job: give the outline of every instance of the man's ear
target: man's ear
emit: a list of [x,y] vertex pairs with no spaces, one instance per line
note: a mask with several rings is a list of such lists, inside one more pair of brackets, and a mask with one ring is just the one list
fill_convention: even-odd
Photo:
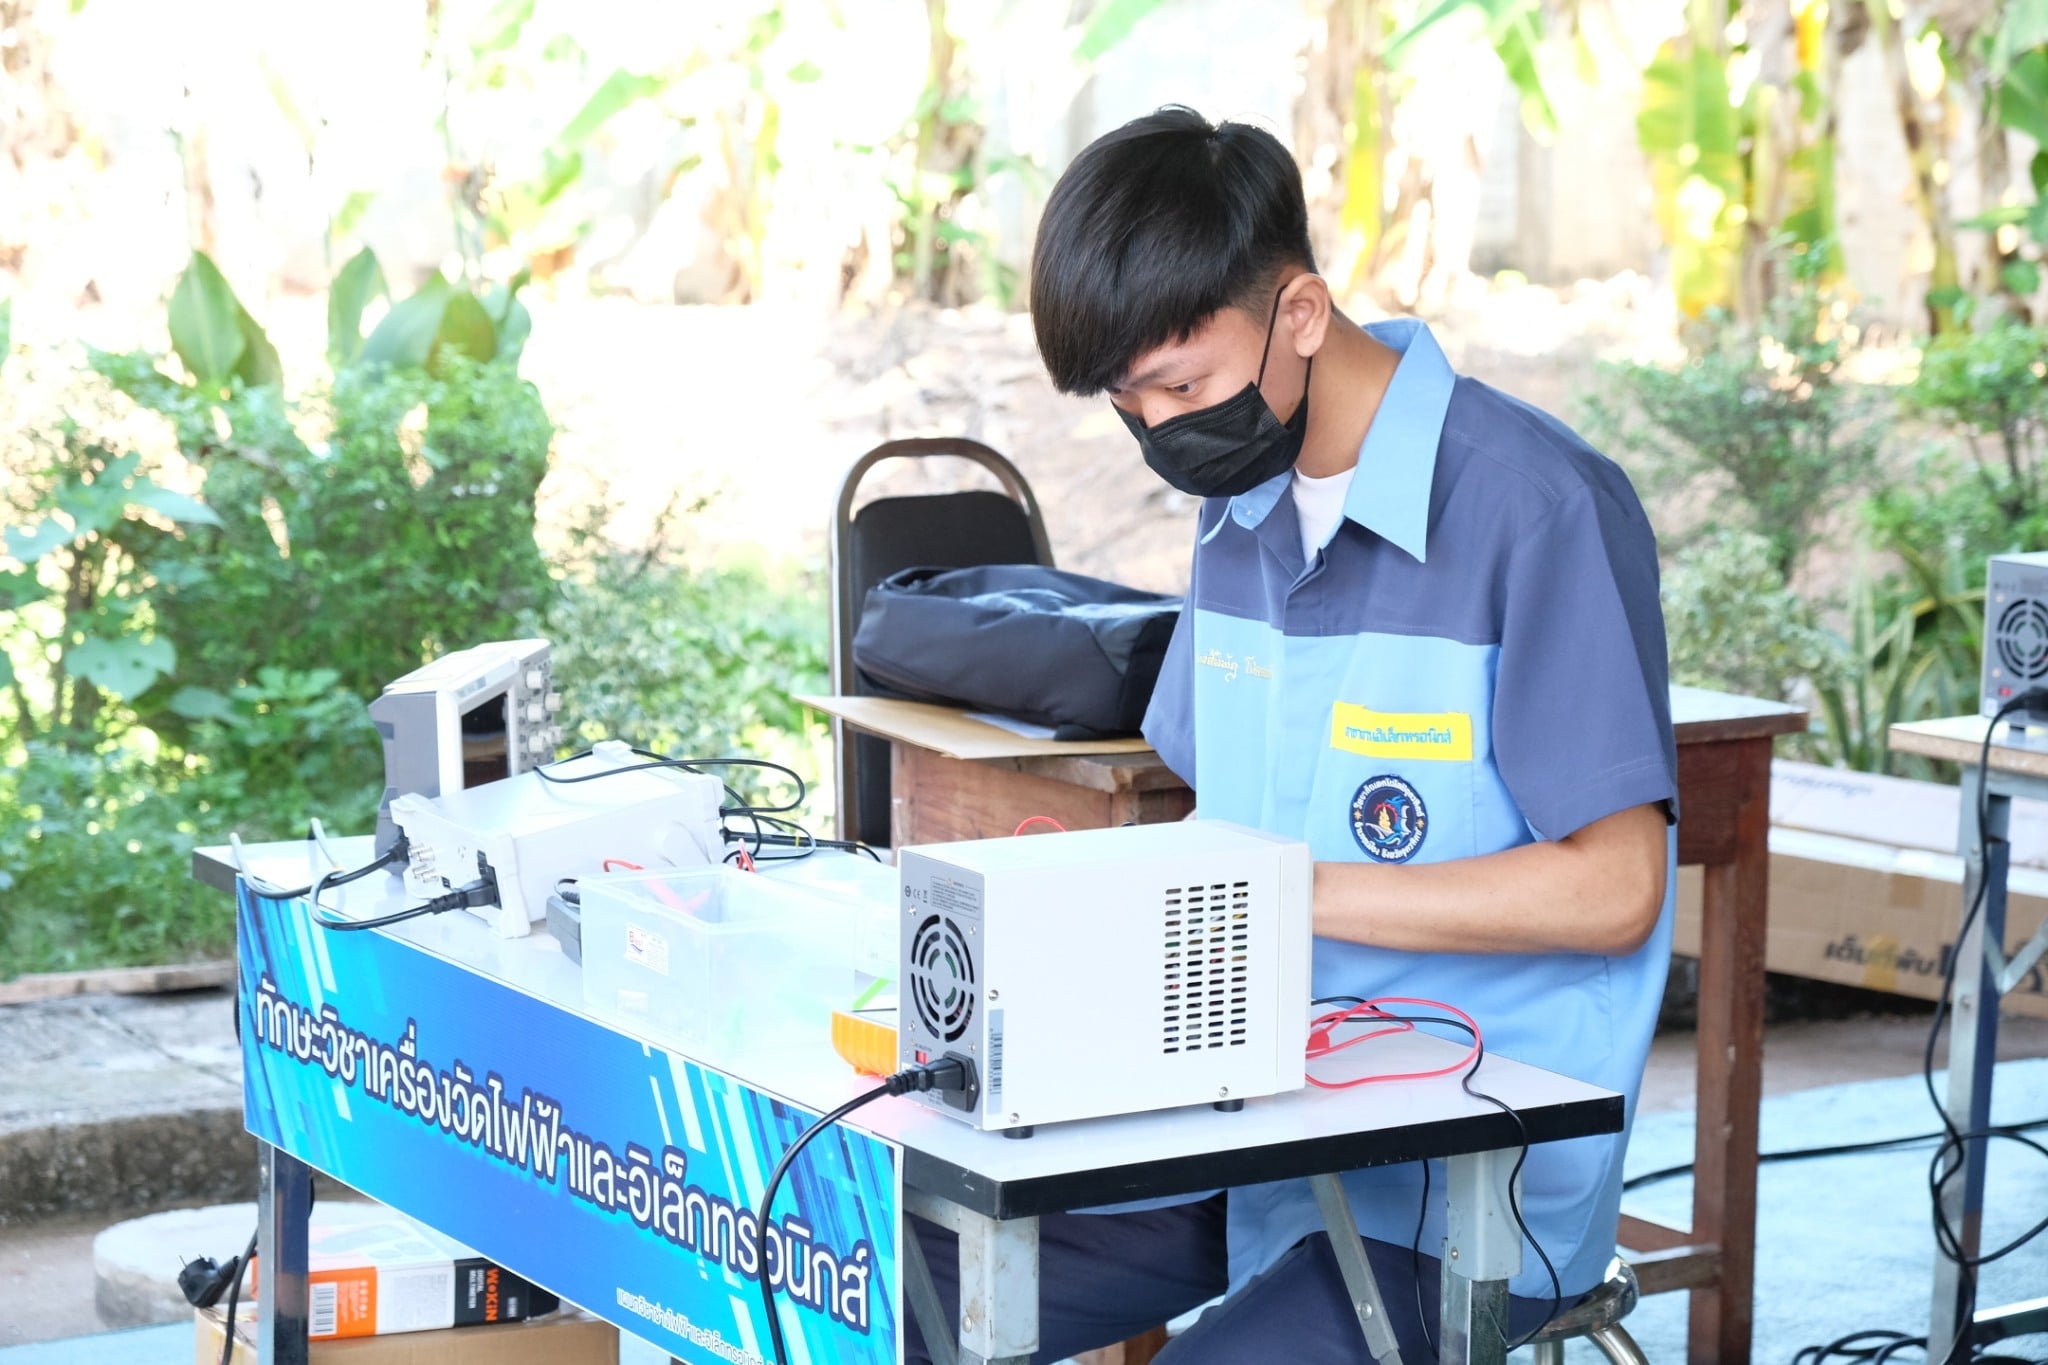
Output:
[[1327,280],[1313,273],[1305,272],[1291,279],[1281,292],[1280,308],[1293,338],[1293,348],[1298,356],[1308,358],[1318,353],[1328,336],[1333,306]]

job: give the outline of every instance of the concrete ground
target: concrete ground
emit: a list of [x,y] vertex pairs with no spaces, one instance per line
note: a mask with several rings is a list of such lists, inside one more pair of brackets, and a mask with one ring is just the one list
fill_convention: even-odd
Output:
[[[239,1127],[239,1093],[225,991],[166,997],[76,999],[0,1009],[0,1183],[0,1229],[0,1348],[109,1330],[95,1311],[93,1236],[108,1225],[147,1213],[247,1197],[248,1169],[236,1145],[200,1154],[184,1150],[196,1137]],[[1927,1016],[1920,1014],[1772,1024],[1767,1030],[1765,1088],[1767,1094],[1915,1073],[1920,1068]],[[1688,1109],[1693,1101],[1696,1035],[1677,1030],[1659,1036],[1653,1048],[1641,1102],[1645,1114]],[[2048,1020],[2012,1018],[2001,1030],[2001,1057],[2048,1057]],[[194,1246],[181,1254],[226,1259],[239,1246]],[[42,1211],[24,1219],[24,1206]]]

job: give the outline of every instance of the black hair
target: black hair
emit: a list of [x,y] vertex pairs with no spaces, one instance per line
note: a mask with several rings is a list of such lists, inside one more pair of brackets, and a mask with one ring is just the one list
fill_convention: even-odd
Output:
[[1040,353],[1056,387],[1067,394],[1092,395],[1115,385],[1138,358],[1162,345],[1183,341],[1208,318],[1229,305],[1266,317],[1279,271],[1290,264],[1314,270],[1301,175],[1290,154],[1272,134],[1244,123],[1211,124],[1192,109],[1170,105],[1101,137],[1083,150],[1056,184],[1043,215],[1032,264],[1031,303]]

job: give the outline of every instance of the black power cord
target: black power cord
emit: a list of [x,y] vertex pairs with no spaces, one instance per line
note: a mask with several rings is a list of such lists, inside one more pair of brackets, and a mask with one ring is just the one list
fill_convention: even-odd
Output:
[[[1761,1153],[1758,1158],[1760,1164],[1832,1157],[1902,1149],[1944,1139],[1944,1133],[1938,1131],[1881,1139]],[[1638,1174],[1624,1180],[1622,1187],[1625,1192],[1670,1179],[1691,1174],[1694,1170],[1694,1163],[1685,1163]],[[1989,1131],[2005,1137],[2048,1127],[2048,1117],[2021,1124],[1995,1126]]]
[[893,1073],[876,1086],[823,1115],[794,1140],[773,1169],[766,1184],[755,1224],[754,1241],[760,1290],[776,1365],[788,1365],[787,1349],[779,1321],[766,1255],[767,1230],[777,1189],[797,1156],[816,1135],[861,1107],[883,1097],[930,1091],[973,1091],[978,1084],[973,1062],[956,1052],[933,1062]]
[[[1458,1029],[1474,1039],[1475,1049],[1473,1060],[1460,1076],[1461,1087],[1467,1095],[1497,1107],[1515,1123],[1520,1139],[1520,1151],[1508,1178],[1510,1211],[1521,1235],[1536,1253],[1548,1275],[1552,1293],[1550,1311],[1524,1337],[1506,1347],[1510,1353],[1527,1344],[1562,1308],[1561,1282],[1553,1264],[1525,1220],[1519,1203],[1518,1180],[1531,1148],[1523,1118],[1507,1103],[1474,1087],[1471,1081],[1485,1059],[1484,1043],[1474,1028],[1463,1020],[1433,1016],[1404,1016],[1381,1011],[1377,1018],[1411,1025],[1436,1024]],[[1426,1344],[1433,1355],[1437,1352],[1422,1291],[1420,1245],[1430,1192],[1429,1162],[1422,1161],[1423,1186],[1414,1236],[1411,1241],[1411,1264],[1419,1319]],[[1363,997],[1334,996],[1313,1000],[1315,1006],[1364,1004]]]
[[323,887],[347,885],[404,859],[406,846],[401,842],[369,864],[344,872],[330,872],[307,886],[296,888],[282,888],[244,871],[243,882],[261,899],[278,901],[289,900],[315,894]]
[[343,884],[405,858],[403,841],[375,862],[348,874],[325,874],[311,888],[312,919],[318,926],[336,932],[359,931],[383,927],[452,910],[497,904],[500,892],[498,881],[487,865],[481,868],[483,874],[478,880],[422,903],[397,912],[369,919],[347,919],[331,915],[321,898],[329,886]]

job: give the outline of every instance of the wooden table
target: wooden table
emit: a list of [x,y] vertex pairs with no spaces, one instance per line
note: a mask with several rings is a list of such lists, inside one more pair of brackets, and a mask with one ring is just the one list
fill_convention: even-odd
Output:
[[[1645,1293],[1690,1290],[1689,1360],[1695,1365],[1748,1361],[1753,1319],[1756,1188],[1765,970],[1770,764],[1774,737],[1806,729],[1806,712],[1781,704],[1692,688],[1671,689],[1680,790],[1679,862],[1705,867],[1699,981],[1697,1114],[1693,1227],[1683,1231],[1624,1216],[1620,1236]],[[962,760],[899,741],[892,745],[892,834],[896,845],[1007,835],[1028,815],[1046,815],[1073,829],[1182,818],[1194,805],[1194,796],[1154,753]]]
[[1675,686],[1670,692],[1678,752],[1678,862],[1704,866],[1698,998],[1694,1211],[1690,1230],[1672,1229],[1625,1214],[1618,1234],[1645,1293],[1690,1290],[1688,1358],[1693,1365],[1749,1361],[1753,1321],[1758,1131],[1761,1085],[1768,887],[1770,767],[1774,737],[1806,729],[1807,713],[1779,703]]

